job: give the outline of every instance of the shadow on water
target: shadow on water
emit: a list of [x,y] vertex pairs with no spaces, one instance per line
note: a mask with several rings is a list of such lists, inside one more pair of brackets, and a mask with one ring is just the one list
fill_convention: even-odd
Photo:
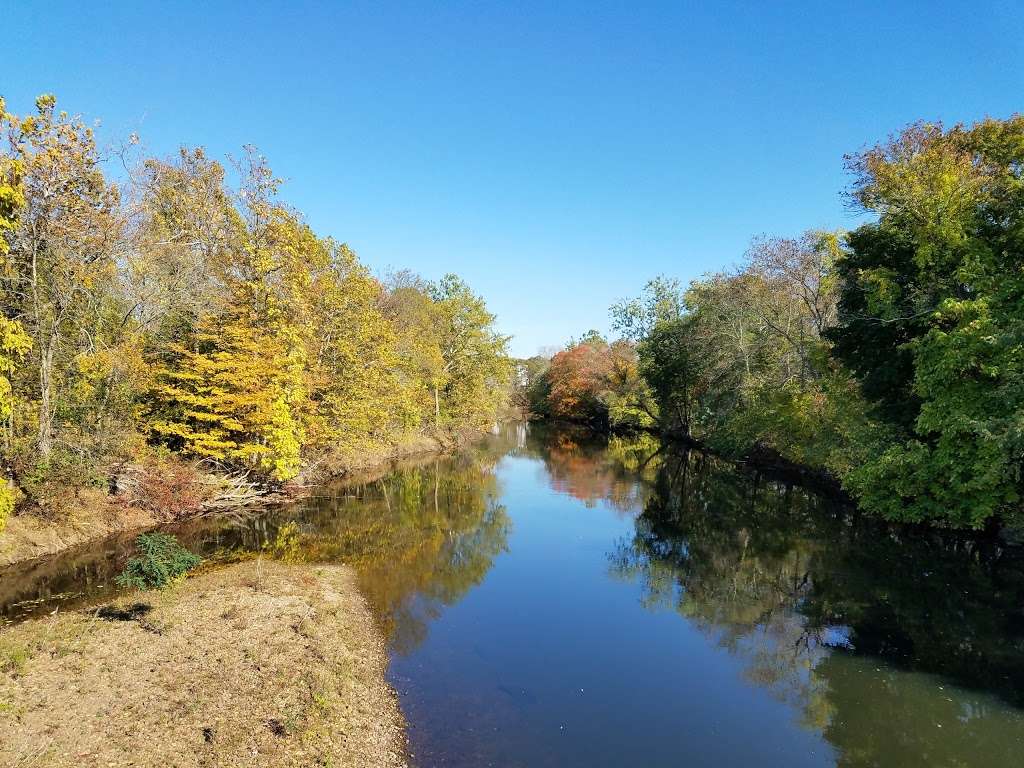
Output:
[[1024,740],[1024,583],[1024,552],[990,537],[962,535],[882,524],[799,488],[772,481],[700,453],[682,450],[659,455],[653,488],[629,538],[619,541],[609,556],[611,574],[638,584],[646,607],[676,611],[743,662],[747,679],[798,709],[804,726],[821,732],[838,753],[837,765],[961,766],[1014,764]]
[[[480,632],[467,641],[472,653],[417,659],[434,627],[445,626],[445,612],[488,581],[499,559],[513,575],[492,589],[528,607],[519,619],[538,654],[558,652],[541,644],[560,641],[552,618],[570,608],[561,596],[588,561],[542,556],[560,543],[541,540],[553,530],[585,537],[597,514],[608,515],[614,536],[598,541],[599,572],[586,583],[586,600],[626,585],[640,614],[620,614],[632,623],[620,661],[644,670],[658,634],[674,630],[644,614],[676,616],[708,645],[738,663],[744,683],[793,712],[797,728],[818,737],[827,748],[799,764],[854,766],[979,766],[1015,764],[1024,740],[1024,552],[994,539],[882,525],[814,493],[698,453],[661,445],[651,437],[606,440],[583,432],[509,426],[484,444],[455,458],[426,457],[397,463],[384,473],[326,486],[301,503],[249,516],[196,520],[167,528],[187,546],[209,558],[272,557],[295,562],[351,564],[379,618],[410,694],[404,703],[425,765],[617,764],[613,747],[639,729],[649,729],[652,743],[631,743],[636,765],[672,764],[704,744],[675,724],[663,732],[611,696],[589,713],[597,735],[576,743],[562,733],[550,744],[529,728],[553,706],[545,688],[563,672],[554,669],[529,681],[530,648],[504,648],[475,623],[451,625],[446,632]],[[0,615],[8,620],[102,602],[114,593],[112,581],[131,549],[131,536],[122,536],[0,571]],[[471,690],[486,669],[498,669],[493,695],[484,691],[463,713],[451,697],[457,681]],[[665,679],[687,680],[706,673],[674,655],[662,661]],[[597,653],[596,636],[572,636],[575,654]],[[763,717],[749,704],[725,703],[738,719]],[[657,703],[669,722],[688,692]],[[504,605],[476,607],[497,623]],[[541,533],[514,537],[519,521]],[[445,668],[429,670],[433,658],[445,658]],[[715,764],[694,756],[692,765]]]

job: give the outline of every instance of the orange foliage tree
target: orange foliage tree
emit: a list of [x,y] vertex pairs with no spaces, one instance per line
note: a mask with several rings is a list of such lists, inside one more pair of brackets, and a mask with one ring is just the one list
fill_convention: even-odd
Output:
[[601,421],[607,418],[608,409],[604,395],[608,389],[608,384],[613,371],[613,360],[608,343],[598,334],[592,331],[580,343],[572,344],[552,358],[547,374],[550,388],[548,398],[551,415],[557,418],[587,421]]

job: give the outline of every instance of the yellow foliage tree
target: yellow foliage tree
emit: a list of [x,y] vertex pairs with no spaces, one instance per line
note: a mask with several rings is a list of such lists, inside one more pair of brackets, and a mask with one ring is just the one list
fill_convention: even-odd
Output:
[[233,230],[227,236],[228,246],[211,255],[214,261],[209,265],[214,281],[224,287],[219,304],[200,319],[188,342],[170,344],[157,368],[154,394],[157,405],[149,426],[152,432],[180,445],[185,452],[241,466],[283,482],[299,472],[303,436],[300,415],[305,398],[304,368],[306,360],[302,328],[293,320],[297,309],[289,299],[295,291],[296,263],[302,256],[290,238],[292,217],[272,200],[278,184],[263,161],[250,151],[247,165],[238,169],[244,174],[239,209],[227,212]]
[[[13,402],[13,391],[10,379],[16,363],[31,347],[31,341],[19,322],[0,315],[0,419],[4,426],[4,440],[3,451],[5,458],[9,448]],[[16,228],[19,212],[25,203],[21,184],[21,167],[16,159],[0,155],[0,271],[6,275],[11,269],[6,259],[10,249],[7,235]],[[7,473],[3,472],[0,476],[0,533],[4,528],[14,506],[14,496]],[[4,100],[0,97],[0,126],[8,119]]]
[[311,447],[347,449],[360,443],[380,441],[416,424],[419,418],[410,383],[402,377],[396,328],[382,309],[383,288],[358,261],[351,249],[328,240],[316,241],[307,229],[306,237],[313,239],[305,253],[317,257],[306,261],[317,265],[306,294],[307,335],[309,346],[309,408],[307,414]]
[[295,405],[303,399],[302,379],[303,357],[297,341],[287,333],[261,332],[244,320],[237,319],[213,327],[213,321],[196,336],[191,349],[176,344],[168,361],[158,369],[155,395],[166,404],[163,415],[149,423],[152,431],[179,444],[186,453],[244,466],[283,482],[298,473],[302,438],[301,427],[294,413]]

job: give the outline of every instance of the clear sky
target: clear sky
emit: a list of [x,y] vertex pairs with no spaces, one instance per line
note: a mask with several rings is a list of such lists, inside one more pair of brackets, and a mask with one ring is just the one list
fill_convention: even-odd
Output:
[[3,23],[0,89],[14,113],[27,112],[38,92],[54,92],[63,108],[102,120],[107,139],[137,131],[150,153],[165,155],[184,142],[221,155],[255,143],[288,182],[284,195],[318,231],[348,242],[374,270],[407,266],[432,279],[454,270],[485,296],[519,356],[607,325],[607,307],[617,299],[637,294],[648,278],[664,272],[687,280],[736,263],[755,234],[794,235],[806,228],[847,228],[857,221],[839,195],[847,182],[841,158],[916,119],[962,122],[1024,109],[1024,2],[934,2],[538,2],[352,3],[330,2],[76,2],[0,0]]

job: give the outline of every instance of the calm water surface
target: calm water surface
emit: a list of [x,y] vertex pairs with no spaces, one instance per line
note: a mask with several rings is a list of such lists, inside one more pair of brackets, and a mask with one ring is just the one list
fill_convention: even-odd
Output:
[[[190,522],[170,529],[191,547],[213,558],[254,551],[290,561],[352,563],[386,633],[392,653],[390,675],[410,724],[411,749],[419,766],[1024,766],[1024,552],[1001,542],[881,526],[813,493],[736,469],[707,456],[662,448],[651,440],[605,442],[583,435],[510,426],[483,446],[460,457],[403,462],[379,478],[328,487],[301,504],[255,516]],[[0,572],[0,614],[9,619],[104,600],[129,548],[130,537],[122,537]]]

